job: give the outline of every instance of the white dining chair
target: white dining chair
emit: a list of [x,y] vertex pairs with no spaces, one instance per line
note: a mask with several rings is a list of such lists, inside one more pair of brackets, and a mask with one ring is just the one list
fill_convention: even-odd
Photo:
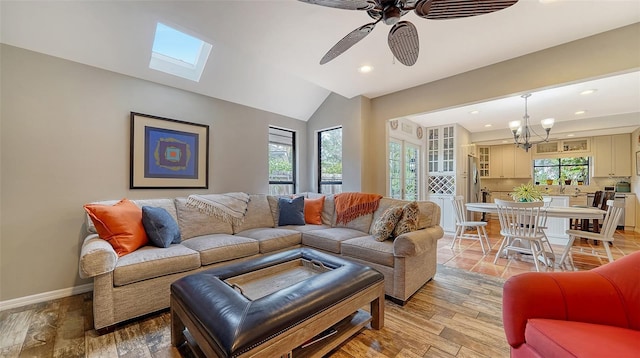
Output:
[[[613,200],[609,200],[605,203],[608,207],[601,227],[600,232],[593,232],[577,230],[566,230],[566,234],[570,237],[560,259],[560,263],[564,263],[568,257],[569,263],[573,268],[573,260],[572,253],[575,252],[600,258],[607,258],[610,263],[614,261],[609,243],[614,241],[614,236],[618,221],[624,210],[624,202],[617,202]],[[594,248],[585,250],[585,247],[573,247],[576,238],[580,238],[591,239],[595,241],[596,245],[599,241],[603,241],[603,246],[606,253],[606,256]]]
[[544,228],[546,224],[546,212],[542,209],[545,203],[541,201],[535,202],[514,202],[495,199],[499,219],[501,228],[500,233],[503,239],[494,260],[495,265],[503,253],[509,258],[510,253],[531,254],[537,271],[540,271],[539,261],[544,262],[548,266],[552,266],[554,257],[553,250],[544,232]]
[[[481,248],[484,255],[491,250],[491,245],[486,230],[487,222],[479,221],[468,221],[466,217],[466,209],[463,196],[456,196],[451,198],[456,217],[456,230],[451,244],[451,248],[454,247],[456,240],[459,241],[463,239],[471,239],[480,241]],[[469,228],[475,228],[477,233],[468,233],[464,232]],[[485,241],[487,246],[487,250],[485,250]]]

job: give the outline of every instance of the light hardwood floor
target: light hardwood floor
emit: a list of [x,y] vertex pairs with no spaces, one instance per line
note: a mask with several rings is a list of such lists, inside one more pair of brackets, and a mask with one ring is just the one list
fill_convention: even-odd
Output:
[[[420,289],[403,308],[387,300],[385,304],[385,327],[380,331],[365,329],[334,351],[330,357],[508,357],[509,351],[502,328],[501,313],[502,284],[509,276],[534,269],[532,261],[500,259],[495,266],[492,262],[500,242],[498,222],[490,221],[489,234],[493,250],[484,256],[477,241],[466,240],[450,249],[451,237],[446,235],[438,244],[438,269],[435,278]],[[0,312],[0,357],[180,357],[190,356],[187,350],[170,347],[170,316],[166,310],[119,326],[111,333],[99,335],[92,328],[91,294],[87,293]],[[618,231],[615,236],[616,240],[612,248],[616,258],[640,249],[640,234]],[[589,269],[603,264],[598,260],[575,255],[577,269]],[[582,241],[580,245],[592,245]]]

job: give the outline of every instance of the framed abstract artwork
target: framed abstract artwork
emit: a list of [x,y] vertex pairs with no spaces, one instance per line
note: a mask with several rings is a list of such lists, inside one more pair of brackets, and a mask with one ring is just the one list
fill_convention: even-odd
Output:
[[131,112],[130,155],[130,189],[167,188],[208,188],[209,138],[209,126],[172,119]]

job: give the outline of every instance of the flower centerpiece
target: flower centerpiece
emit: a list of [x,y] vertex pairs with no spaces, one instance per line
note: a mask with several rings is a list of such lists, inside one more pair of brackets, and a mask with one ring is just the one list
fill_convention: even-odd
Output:
[[513,191],[510,195],[514,201],[526,202],[541,201],[542,199],[542,195],[540,191],[530,182],[529,183],[520,185],[521,186],[514,187]]

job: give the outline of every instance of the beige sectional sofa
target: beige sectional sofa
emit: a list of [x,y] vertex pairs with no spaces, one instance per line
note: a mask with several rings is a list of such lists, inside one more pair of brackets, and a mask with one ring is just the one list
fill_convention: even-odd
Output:
[[[435,275],[436,265],[437,240],[443,236],[443,230],[438,224],[440,220],[440,208],[433,202],[419,201],[419,217],[418,230],[403,234],[393,240],[377,241],[370,235],[372,224],[388,207],[404,205],[406,201],[382,198],[378,208],[373,214],[362,216],[344,225],[335,225],[333,195],[326,196],[322,214],[322,225],[278,226],[278,198],[266,195],[251,195],[245,219],[241,225],[236,226],[187,206],[185,198],[132,200],[140,207],[147,205],[164,208],[177,220],[183,241],[166,248],[145,246],[120,258],[108,242],[99,238],[91,221],[87,216],[87,235],[82,246],[79,267],[80,277],[94,279],[93,305],[95,329],[102,329],[124,321],[169,307],[169,286],[178,278],[213,267],[293,248],[305,246],[361,263],[379,270],[385,276],[385,293],[390,298],[403,303]],[[305,196],[314,198],[321,195],[307,192]],[[102,204],[115,204],[115,200],[100,202]]]

